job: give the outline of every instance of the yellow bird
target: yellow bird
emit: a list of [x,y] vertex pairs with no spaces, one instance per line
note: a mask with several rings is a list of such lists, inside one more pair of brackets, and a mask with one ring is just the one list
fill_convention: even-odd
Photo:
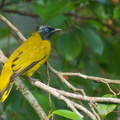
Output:
[[32,36],[27,39],[19,48],[14,51],[8,59],[4,66],[3,67],[0,78],[0,102],[4,102],[4,101],[8,96],[12,87],[15,78],[20,75],[24,75],[28,77],[31,77],[34,72],[42,65],[46,62],[50,54],[51,49],[51,45],[49,40],[50,40],[51,35],[56,32],[62,30],[60,29],[56,29],[50,26],[45,25],[37,27],[36,31],[32,34]]

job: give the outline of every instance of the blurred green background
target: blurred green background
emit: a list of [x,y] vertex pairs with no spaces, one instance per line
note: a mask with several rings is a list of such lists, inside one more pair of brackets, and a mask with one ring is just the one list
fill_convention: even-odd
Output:
[[[1,0],[0,7],[0,13],[13,23],[23,34],[27,39],[38,25],[43,25],[45,24],[50,25],[56,28],[61,28],[62,31],[54,35],[51,40],[52,48],[51,54],[49,60],[48,60],[52,67],[59,71],[68,72],[80,72],[87,75],[98,76],[106,78],[116,79],[120,79],[120,0]],[[39,119],[36,113],[22,95],[17,91],[15,85],[10,94],[8,99],[4,102],[4,110],[8,116],[8,120],[37,120]],[[76,77],[68,77],[68,81],[77,88],[84,89],[84,90],[88,96],[102,96],[106,94],[110,93],[106,85],[89,80],[84,79]],[[9,56],[21,43],[18,37],[7,25],[0,21],[0,48],[4,52],[6,56]],[[24,81],[24,82],[28,88],[33,94],[48,115],[50,110],[48,97],[48,93],[44,92],[44,91],[32,86],[28,81]],[[51,77],[50,86],[66,91],[70,91],[65,84],[61,82],[58,77],[51,73],[50,72]],[[40,79],[43,83],[47,84],[46,66],[42,66],[33,76]],[[53,110],[62,109],[69,109],[65,103],[59,100],[52,96]],[[106,120],[116,120],[119,116],[113,112],[106,116]],[[66,118],[55,116],[55,120],[63,120]],[[85,120],[90,120],[90,118],[85,115]],[[83,102],[84,105],[89,108],[87,103]],[[120,86],[115,85],[119,90]],[[23,80],[25,79],[21,77]]]

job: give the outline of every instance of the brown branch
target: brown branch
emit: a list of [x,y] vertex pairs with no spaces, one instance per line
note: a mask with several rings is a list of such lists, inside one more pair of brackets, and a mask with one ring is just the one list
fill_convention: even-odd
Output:
[[108,103],[106,102],[110,103],[113,103],[120,104],[120,99],[116,98],[102,97],[91,97],[82,95],[74,94],[75,93],[66,92],[61,90],[57,90],[59,93],[67,97],[72,98],[79,100],[81,100],[95,103],[98,102],[103,102],[101,103],[105,102]]
[[91,103],[90,101],[89,105],[92,111],[98,120],[101,120],[98,110],[97,112],[95,108],[94,109],[95,103]]
[[[69,100],[69,99],[65,97],[65,95],[66,93],[70,94],[68,92],[62,91],[51,87],[43,83],[38,80],[36,81],[34,81],[34,86],[38,87],[43,90],[51,94],[61,100],[65,101],[68,106],[76,113],[77,111],[74,111],[75,108],[73,108],[75,107],[70,104],[72,103],[73,105],[73,102]],[[84,108],[83,112],[88,113],[88,110]],[[60,93],[65,93],[64,95]],[[84,97],[81,95],[80,95],[80,96]],[[75,93],[74,95],[76,95]],[[82,108],[81,107],[81,109],[82,109]],[[77,114],[78,114],[79,113],[77,113]],[[81,116],[81,115],[80,114],[80,116]]]
[[92,120],[96,120],[96,119],[95,115],[84,107],[72,101],[71,102],[74,106],[88,115]]
[[89,76],[84,74],[78,73],[66,73],[68,72],[64,73],[60,72],[59,74],[61,74],[63,76],[76,76],[81,77],[85,79],[93,80],[97,82],[107,83],[112,84],[120,84],[120,80],[116,80],[108,79],[100,77]]
[[120,33],[120,30],[115,28],[115,27],[112,26],[102,22],[100,19],[89,16],[80,16],[75,13],[77,12],[67,12],[63,14],[66,16],[74,16],[78,21],[78,19],[82,20],[80,19],[87,20],[94,20],[98,22],[109,29],[110,29],[114,32],[112,33]]
[[[63,80],[63,76],[76,76],[81,77],[85,79],[93,80],[97,82],[107,83],[112,84],[120,84],[120,80],[115,80],[103,78],[99,77],[89,76],[79,73],[70,73],[64,72],[66,73],[56,71],[54,68],[53,69],[49,63],[48,62],[48,66],[50,70],[51,71],[59,77],[62,77]],[[70,87],[71,89],[71,84]]]
[[19,14],[20,15],[32,17],[39,17],[39,16],[33,13],[28,12],[24,11],[12,10],[13,9],[2,8],[1,11],[9,13]]

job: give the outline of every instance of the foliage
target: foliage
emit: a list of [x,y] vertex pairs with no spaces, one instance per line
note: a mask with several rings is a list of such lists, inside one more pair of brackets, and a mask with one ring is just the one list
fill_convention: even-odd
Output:
[[52,115],[53,114],[54,114],[62,116],[68,118],[72,120],[84,120],[81,118],[75,113],[68,110],[64,110],[60,109],[61,110],[57,110],[53,111]]
[[[21,31],[23,33],[27,36],[31,34],[31,31],[27,31],[30,29],[34,30],[34,25],[32,29],[29,26],[29,21],[32,19],[38,20],[39,17],[40,24],[48,24],[54,27],[64,29],[60,33],[54,36],[51,41],[52,45],[52,50],[51,55],[49,59],[50,64],[56,69],[61,71],[74,72],[81,72],[88,75],[97,76],[101,76],[107,78],[120,79],[120,36],[119,38],[120,30],[120,1],[118,0],[65,0],[30,0],[26,2],[25,0],[12,0],[6,4],[1,2],[0,8],[0,12],[14,23],[14,19],[18,17],[22,17],[25,23],[16,23],[16,26],[25,28],[26,23],[28,28]],[[9,97],[5,102],[4,109],[8,116],[9,120],[27,120],[25,119],[34,120],[39,120],[38,116],[22,95],[17,91],[16,91],[14,86]],[[69,77],[68,81],[76,87],[84,89],[86,93],[90,96],[102,96],[110,92],[106,86],[101,83],[96,83],[88,80],[78,79],[75,77]],[[18,39],[14,33],[0,21],[1,26],[0,29],[0,47],[8,57],[18,46]],[[28,86],[29,89],[42,106],[48,115],[50,110],[48,96],[48,94],[41,90],[32,86],[27,81],[23,82]],[[50,86],[58,88],[62,90],[67,91],[68,89],[55,75],[51,74],[51,79]],[[42,82],[47,83],[46,69],[43,65],[34,75],[34,77],[40,79]],[[53,110],[58,109],[68,109],[64,102],[62,102],[53,97],[52,98],[53,106]],[[111,120],[117,118],[116,114],[110,111],[109,115],[104,114],[105,118]],[[27,10],[36,15],[33,19],[32,13],[27,18],[28,22],[24,16],[27,16],[24,11],[26,10],[25,6],[28,6]],[[63,120],[63,117],[55,116],[56,120]],[[87,120],[91,119],[86,116],[85,119]],[[115,89],[117,86],[120,89],[119,85],[112,88]],[[19,14],[22,16],[15,15],[13,14]],[[87,107],[86,103],[83,104]],[[115,109],[109,108],[113,110]]]
[[[108,103],[109,104],[103,103],[99,103],[97,104],[98,110],[103,120],[105,117],[105,116],[115,109],[117,105],[116,104],[112,104]],[[113,98],[111,97],[116,98],[116,96],[108,94],[103,96],[104,97],[110,97]]]

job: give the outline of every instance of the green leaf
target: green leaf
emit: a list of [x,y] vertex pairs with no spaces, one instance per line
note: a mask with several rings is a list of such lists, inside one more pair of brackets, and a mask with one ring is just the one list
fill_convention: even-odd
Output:
[[[63,23],[66,19],[66,18],[63,14],[59,14],[57,15],[50,19],[51,18],[47,19],[47,23],[51,25],[52,26],[60,26],[61,27]],[[59,22],[58,23],[58,21],[59,21]]]
[[56,110],[51,114],[54,114],[62,116],[68,118],[72,120],[83,120],[80,116],[73,112],[68,110],[60,109],[61,110]]
[[[57,4],[59,3],[52,3],[48,5],[50,6],[47,6],[46,13],[47,16],[56,15],[57,15],[64,12],[68,9],[70,5],[73,5],[69,2],[65,2],[61,3]],[[53,6],[54,6],[54,7],[53,8]]]
[[102,40],[98,34],[91,28],[92,29],[89,28],[85,28],[87,29],[82,29],[83,36],[87,44],[91,50],[91,52],[92,50],[95,54],[100,55],[103,53],[104,47]]
[[113,14],[113,18],[116,19],[120,18],[120,7],[118,6],[114,9]]
[[[104,103],[98,103],[97,106],[99,112],[102,117],[103,118],[117,107],[117,105],[115,104],[108,103],[102,104]],[[109,94],[102,96],[103,97],[118,98],[116,96]]]
[[30,7],[34,13],[35,13],[41,17],[44,18],[44,17],[46,10],[41,6],[37,4],[33,3],[32,4],[31,2]]
[[68,33],[66,34],[60,35],[62,36],[58,39],[57,43],[57,47],[58,51],[64,60],[65,59],[66,61],[70,61],[76,57],[77,57],[80,52],[81,48],[80,50],[80,46],[79,41],[75,35],[69,34]]
[[[70,6],[71,8],[72,4],[67,2],[64,2],[62,3],[57,4],[59,3],[50,3],[45,5],[47,6],[42,6],[38,4],[32,3],[31,2],[30,7],[33,11],[35,13],[41,17],[42,19],[42,21],[47,22],[45,21],[55,17],[57,15],[62,15],[64,11],[65,12]],[[59,23],[58,20],[57,22]],[[60,21],[60,18],[59,19]]]
[[[38,93],[34,93],[35,98],[36,98],[39,103],[44,109],[49,111],[50,109],[50,104],[49,106],[50,102],[49,104],[49,98],[46,96]],[[55,106],[53,102],[52,105],[53,109]]]
[[109,17],[105,14],[105,12],[104,7],[100,4],[99,3],[94,1],[90,1],[90,6],[91,10],[95,17],[99,18],[100,19]]

